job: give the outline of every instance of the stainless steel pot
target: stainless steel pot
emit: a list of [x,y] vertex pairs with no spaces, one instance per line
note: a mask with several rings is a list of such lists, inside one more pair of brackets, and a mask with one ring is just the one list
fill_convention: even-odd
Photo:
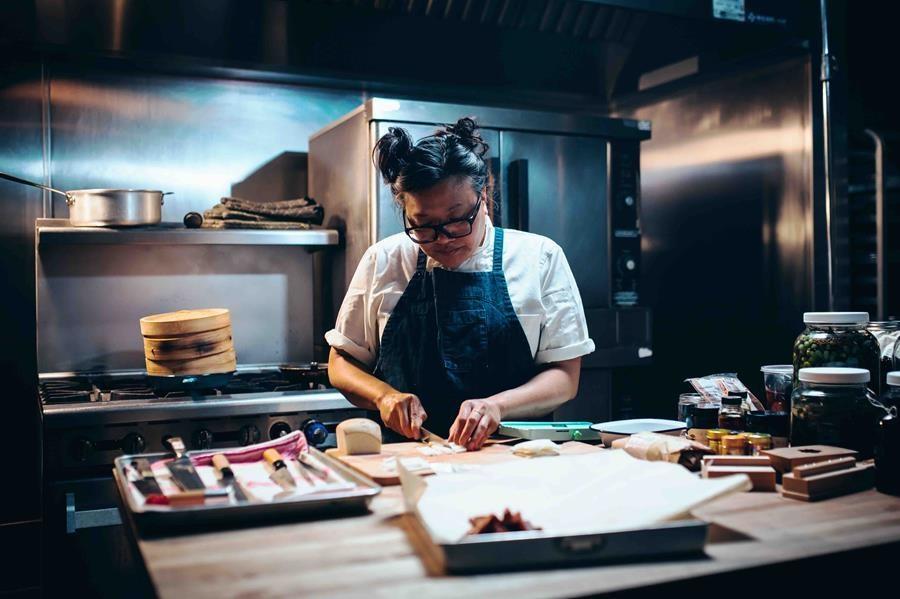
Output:
[[172,193],[153,190],[99,189],[62,191],[34,182],[0,172],[0,178],[46,190],[64,196],[69,210],[69,221],[72,226],[82,226],[125,227],[158,224],[161,220],[161,211],[165,195]]

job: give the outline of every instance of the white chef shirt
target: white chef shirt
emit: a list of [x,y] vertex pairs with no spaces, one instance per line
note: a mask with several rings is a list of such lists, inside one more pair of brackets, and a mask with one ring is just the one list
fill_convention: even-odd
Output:
[[[524,331],[536,364],[564,361],[591,353],[596,348],[589,336],[581,298],[574,278],[562,249],[550,239],[536,234],[508,229],[504,233],[503,268],[512,305]],[[327,332],[325,337],[330,346],[343,351],[371,368],[375,366],[383,332],[391,313],[404,292],[416,269],[419,246],[410,240],[405,233],[399,233],[382,240],[367,249],[358,266],[342,304],[334,329]],[[485,233],[483,242],[473,255],[454,270],[464,272],[491,271],[495,230],[489,218],[485,218]],[[429,256],[425,269],[445,268]]]

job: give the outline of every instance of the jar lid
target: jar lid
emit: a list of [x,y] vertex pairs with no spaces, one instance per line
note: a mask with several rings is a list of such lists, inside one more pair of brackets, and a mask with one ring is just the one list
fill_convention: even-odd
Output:
[[831,367],[812,367],[799,369],[798,377],[800,381],[809,382],[831,384],[842,384],[865,383],[870,382],[870,374],[868,370],[859,368]]
[[730,431],[726,429],[708,429],[706,435],[708,440],[719,440],[730,433]]
[[736,406],[740,406],[742,403],[742,397],[738,395],[727,395],[723,397],[721,401],[723,405]]
[[864,325],[869,322],[869,316],[868,312],[804,312],[804,323],[811,324],[837,324]]
[[767,374],[793,374],[793,366],[789,364],[784,365],[767,365],[761,367],[760,371]]
[[870,321],[868,325],[869,330],[884,331],[893,331],[900,330],[900,321],[896,320],[891,320],[889,321]]
[[772,435],[765,433],[752,433],[747,436],[747,439],[750,444],[770,443],[772,440]]
[[886,377],[886,381],[888,385],[896,386],[900,386],[900,371],[895,371],[887,373]]
[[747,441],[746,437],[739,435],[727,435],[723,436],[721,440],[724,447],[733,448],[742,447],[746,445]]

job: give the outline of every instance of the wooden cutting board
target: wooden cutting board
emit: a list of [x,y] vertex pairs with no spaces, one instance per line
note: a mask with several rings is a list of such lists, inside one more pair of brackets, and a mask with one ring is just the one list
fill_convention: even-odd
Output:
[[[501,444],[486,445],[480,451],[433,456],[427,456],[418,451],[424,444],[415,442],[383,444],[381,454],[355,455],[351,456],[343,455],[336,449],[326,450],[326,454],[340,460],[380,485],[385,486],[399,485],[399,475],[394,471],[388,471],[383,466],[384,460],[391,457],[404,458],[415,457],[422,458],[431,463],[444,463],[478,465],[485,465],[502,463],[514,460],[543,459],[554,459],[552,458],[525,458],[514,455],[512,446]],[[564,443],[559,446],[562,455],[574,455],[604,450],[601,447],[573,441]],[[434,471],[422,471],[416,473],[424,475],[434,474]]]
[[229,309],[217,308],[205,309],[184,310],[147,316],[140,319],[140,327],[143,337],[174,337],[192,333],[204,332],[223,328],[231,325]]

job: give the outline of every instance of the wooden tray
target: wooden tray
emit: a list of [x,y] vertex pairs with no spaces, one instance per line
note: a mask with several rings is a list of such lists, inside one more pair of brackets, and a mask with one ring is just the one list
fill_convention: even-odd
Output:
[[[514,455],[512,446],[500,444],[485,445],[480,451],[432,456],[427,456],[418,451],[424,444],[415,442],[383,444],[381,454],[355,455],[351,456],[343,455],[336,449],[326,450],[326,454],[337,459],[382,486],[400,485],[398,472],[384,469],[383,464],[384,460],[391,457],[402,458],[419,457],[431,463],[442,463],[476,465],[487,465],[522,459],[554,459],[552,458],[524,458]],[[603,450],[597,446],[578,442],[569,442],[559,445],[562,455],[573,455]],[[434,474],[434,471],[418,471],[417,474],[426,475]]]

